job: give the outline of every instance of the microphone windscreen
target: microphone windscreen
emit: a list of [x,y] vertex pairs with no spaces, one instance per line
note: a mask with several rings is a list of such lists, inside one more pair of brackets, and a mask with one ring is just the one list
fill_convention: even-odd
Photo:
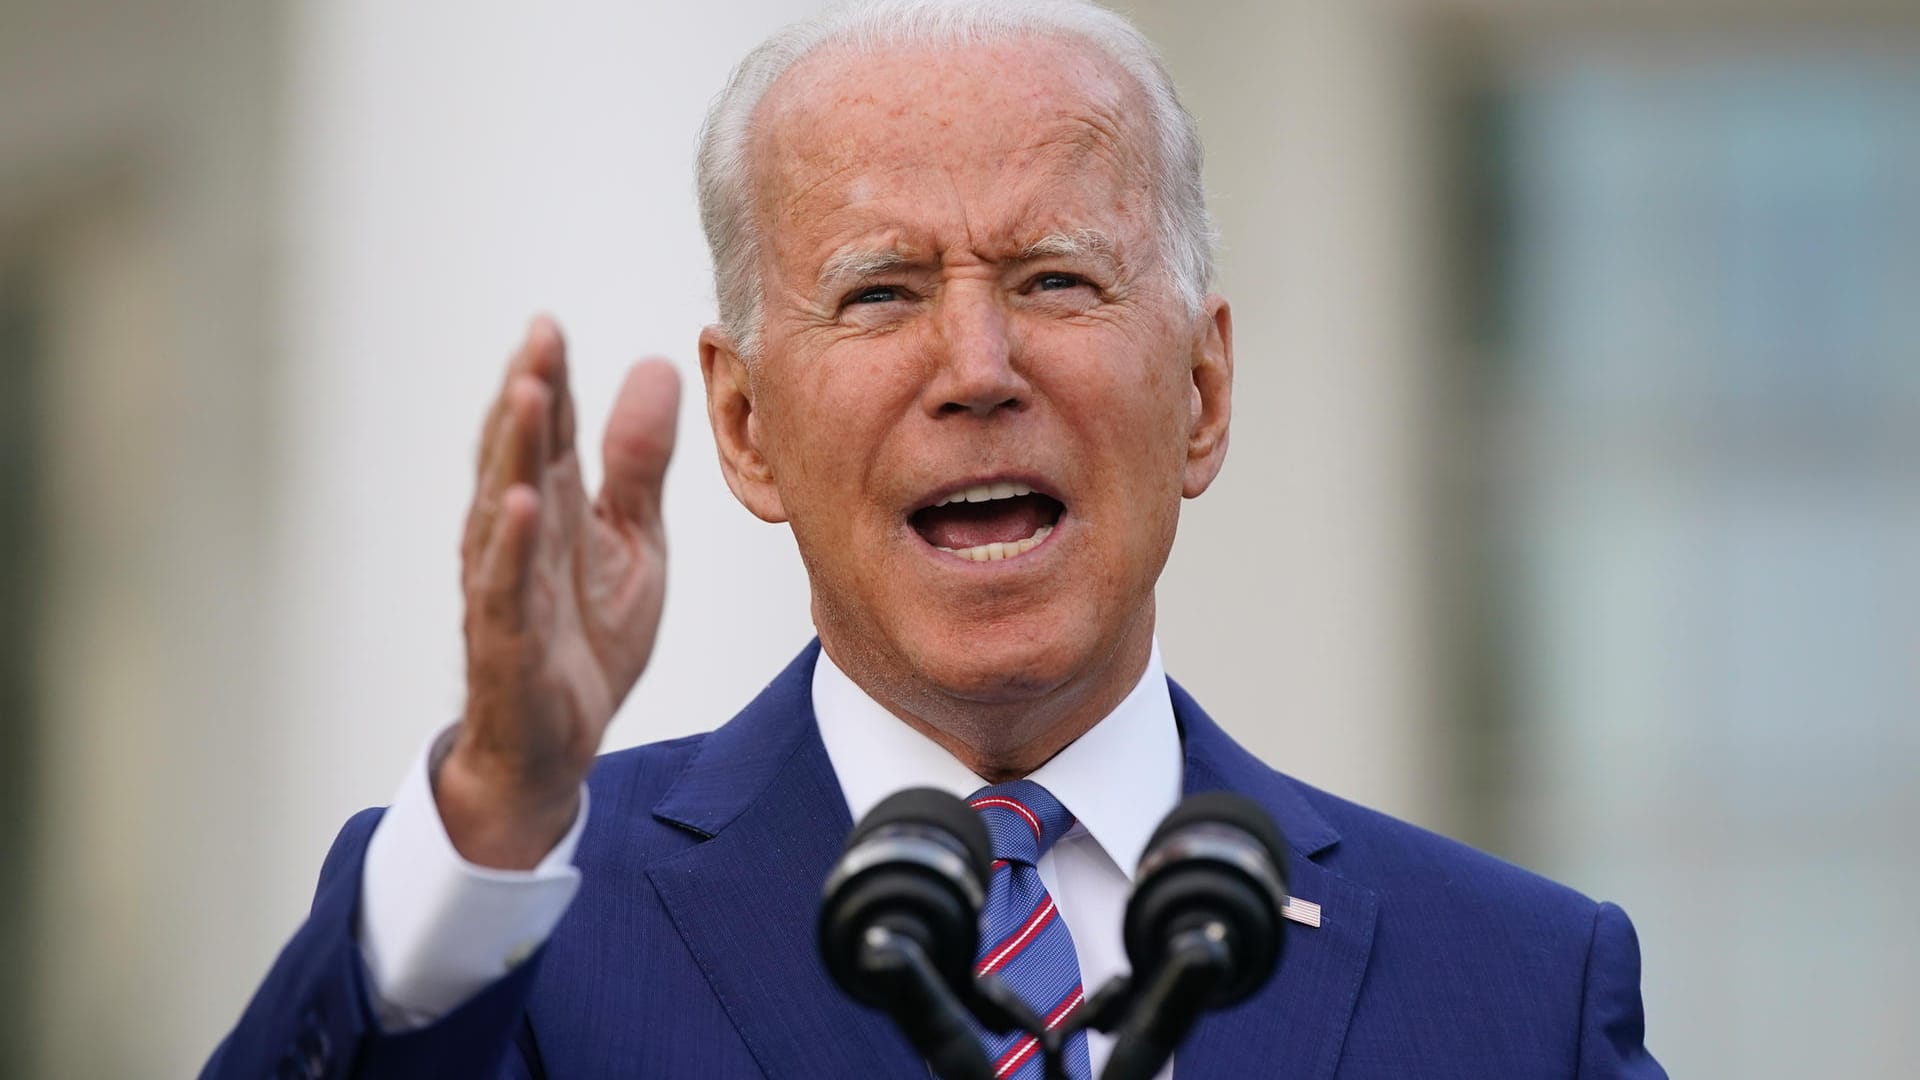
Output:
[[1286,843],[1280,831],[1267,813],[1251,799],[1229,791],[1207,791],[1188,796],[1165,818],[1152,835],[1146,850],[1152,852],[1169,836],[1186,827],[1198,824],[1217,824],[1233,827],[1249,835],[1261,845],[1279,876],[1282,886],[1286,885]]
[[984,883],[991,879],[992,843],[984,823],[965,801],[947,792],[931,788],[913,788],[897,792],[882,800],[860,821],[849,835],[845,849],[850,850],[879,830],[900,825],[919,825],[939,830],[959,841],[980,882]]

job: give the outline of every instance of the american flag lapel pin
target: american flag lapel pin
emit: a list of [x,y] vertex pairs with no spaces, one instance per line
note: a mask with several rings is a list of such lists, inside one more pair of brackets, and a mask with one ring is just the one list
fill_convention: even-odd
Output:
[[1307,901],[1297,897],[1289,896],[1286,900],[1281,913],[1285,919],[1310,927],[1319,928],[1322,923],[1321,907],[1318,903]]

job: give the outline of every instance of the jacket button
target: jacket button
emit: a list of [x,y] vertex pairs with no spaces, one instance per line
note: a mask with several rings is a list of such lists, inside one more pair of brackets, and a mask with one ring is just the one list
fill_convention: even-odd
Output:
[[324,1031],[308,1025],[301,1033],[299,1040],[299,1049],[302,1056],[300,1075],[308,1080],[317,1080],[325,1076],[330,1063],[331,1049],[330,1040]]

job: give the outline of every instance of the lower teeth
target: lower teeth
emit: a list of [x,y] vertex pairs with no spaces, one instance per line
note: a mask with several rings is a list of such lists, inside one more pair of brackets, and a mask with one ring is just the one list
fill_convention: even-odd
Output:
[[1012,542],[995,542],[962,549],[939,547],[938,550],[974,561],[997,561],[1022,555],[1041,544],[1053,530],[1052,524],[1041,527],[1029,537]]

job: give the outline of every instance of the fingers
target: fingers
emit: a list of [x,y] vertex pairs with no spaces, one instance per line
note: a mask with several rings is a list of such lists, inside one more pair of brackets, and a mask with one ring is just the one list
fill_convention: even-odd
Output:
[[483,479],[489,468],[490,456],[496,445],[495,436],[505,420],[505,406],[510,389],[518,379],[529,376],[545,384],[551,396],[551,421],[555,434],[555,452],[573,445],[575,422],[571,399],[565,341],[558,327],[551,318],[543,314],[533,318],[518,348],[510,358],[503,376],[501,393],[497,396],[483,425],[477,471]]
[[510,485],[525,484],[538,488],[544,467],[551,456],[552,432],[552,395],[546,385],[528,376],[520,376],[505,390],[507,420],[490,473],[482,482],[483,489],[499,498]]
[[509,634],[517,634],[525,628],[527,584],[531,576],[539,532],[540,496],[534,488],[523,483],[514,483],[503,492],[493,529],[469,587],[471,603],[483,624]]
[[618,517],[650,529],[658,529],[664,477],[676,440],[680,392],[679,375],[670,363],[658,358],[642,361],[631,368],[616,398],[603,441],[604,478],[601,494],[601,504]]
[[464,560],[470,575],[479,574],[503,524],[500,519],[509,490],[520,485],[537,494],[541,490],[542,473],[550,452],[551,395],[545,384],[529,374],[516,375],[509,383],[498,402],[499,419],[491,435],[486,454],[486,466],[477,485],[462,546]]
[[546,384],[551,396],[549,418],[551,435],[548,448],[548,461],[573,448],[575,437],[575,416],[570,385],[570,366],[567,361],[565,341],[557,325],[549,316],[537,315],[531,324],[528,337],[531,344],[529,373],[541,379]]
[[[471,707],[482,697],[498,701],[513,694],[511,679],[501,683],[502,673],[513,669],[508,651],[527,626],[529,584],[538,547],[542,497],[537,486],[545,452],[551,401],[545,385],[529,374],[516,377],[501,396],[499,424],[494,433],[488,468],[477,491],[464,547],[467,634]],[[473,679],[476,672],[496,684],[492,694],[481,694]]]
[[[542,314],[532,321],[524,338],[508,362],[501,389],[484,420],[477,462],[476,489],[461,547],[469,565],[477,559],[486,545],[505,487],[516,481],[536,484],[538,465],[571,447],[573,423],[563,337],[552,320]],[[526,415],[537,410],[539,417]]]

